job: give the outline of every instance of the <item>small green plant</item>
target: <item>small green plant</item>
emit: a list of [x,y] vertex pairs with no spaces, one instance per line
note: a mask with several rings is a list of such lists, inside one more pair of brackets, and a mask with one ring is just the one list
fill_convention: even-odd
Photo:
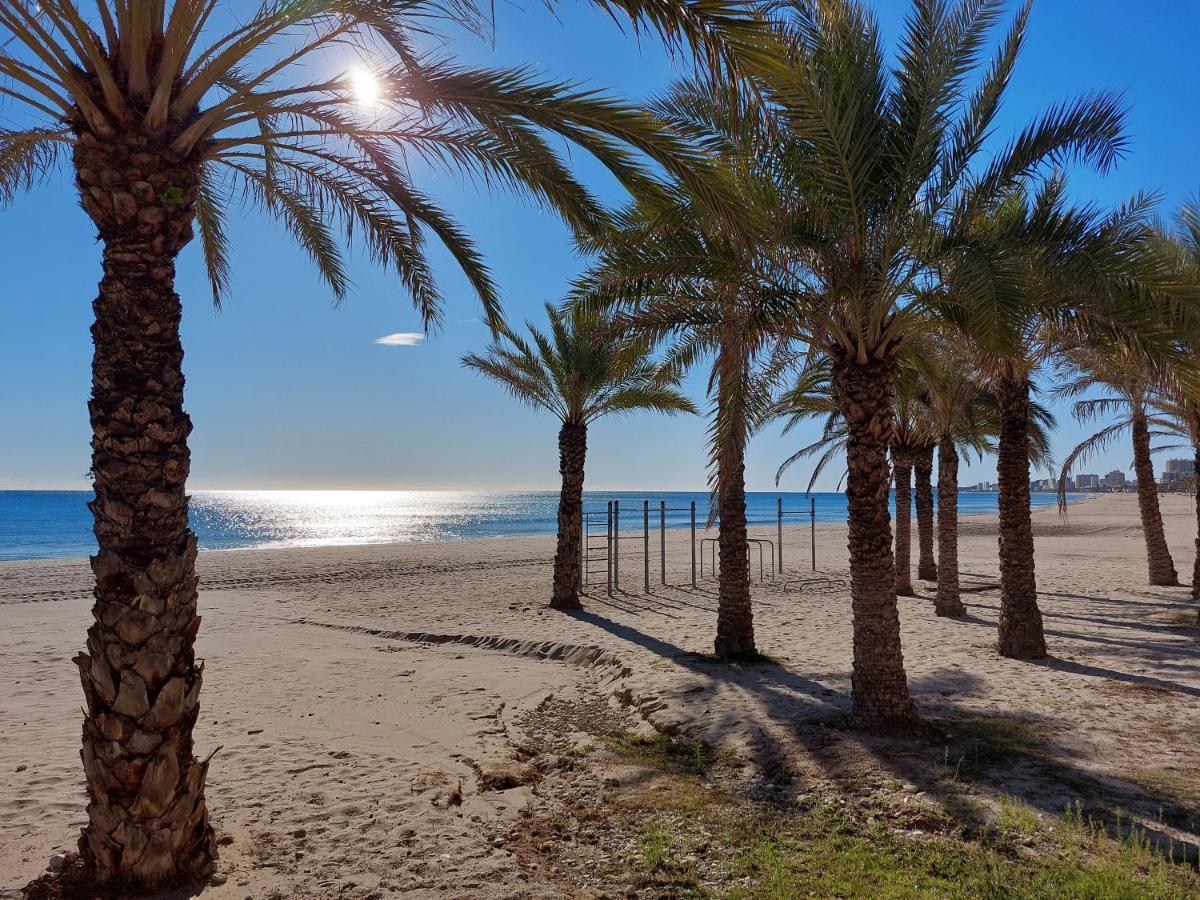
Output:
[[1037,813],[1027,804],[1015,798],[1005,796],[1001,798],[997,826],[1002,835],[1009,838],[1025,839],[1034,837],[1038,833],[1040,824]]
[[638,851],[644,868],[649,872],[654,872],[664,867],[670,856],[671,848],[671,842],[669,833],[661,824],[655,824],[646,831],[638,842]]

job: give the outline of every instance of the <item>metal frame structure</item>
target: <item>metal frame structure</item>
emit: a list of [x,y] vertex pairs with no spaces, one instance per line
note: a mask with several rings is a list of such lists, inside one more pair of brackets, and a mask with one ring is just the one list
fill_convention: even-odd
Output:
[[[594,584],[603,564],[605,589],[609,596],[620,589],[621,514],[620,501],[607,501],[606,508],[583,512],[582,520],[580,580],[582,588]],[[811,534],[811,568],[816,572],[816,520],[815,497],[810,497],[809,510],[785,510],[781,495],[776,502],[776,541],[763,538],[747,538],[748,550],[751,543],[758,546],[760,561],[760,583],[766,576],[763,544],[770,548],[772,578],[784,573],[784,530],[785,516],[808,516]],[[692,589],[698,587],[697,566],[697,506],[694,500],[686,507],[668,507],[666,500],[658,500],[659,557],[659,583],[667,585],[666,543],[667,513],[688,513],[690,530],[690,576]],[[642,501],[643,586],[646,593],[651,593],[651,507],[648,499]],[[716,538],[701,538],[699,546],[699,577],[703,579],[703,545],[713,542],[711,569],[715,578],[718,570],[716,562]]]

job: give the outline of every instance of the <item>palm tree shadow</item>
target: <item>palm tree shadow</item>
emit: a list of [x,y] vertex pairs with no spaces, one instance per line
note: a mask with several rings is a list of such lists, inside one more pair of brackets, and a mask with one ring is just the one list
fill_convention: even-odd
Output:
[[[1154,853],[1172,861],[1200,865],[1200,802],[1190,798],[1183,800],[1162,789],[1129,777],[1100,776],[1076,763],[1074,751],[1054,739],[1065,731],[1061,723],[1032,715],[1018,718],[955,716],[930,720],[931,734],[917,738],[881,737],[849,731],[841,733],[834,752],[821,752],[829,743],[813,723],[797,732],[801,742],[813,747],[812,758],[822,765],[825,775],[850,795],[861,789],[865,769],[880,769],[932,799],[952,822],[981,833],[987,828],[987,815],[979,805],[980,796],[997,803],[1013,796],[1053,820],[1072,812],[1118,841],[1134,837],[1147,840]],[[1191,841],[1180,841],[1179,833],[1187,834]]]
[[1054,657],[1049,657],[1044,660],[1033,662],[1055,670],[1115,681],[1127,684],[1183,694],[1189,696],[1200,697],[1200,688],[1157,677],[1122,672],[1117,670]]
[[[849,697],[819,682],[801,676],[780,663],[765,657],[754,661],[724,662],[713,656],[690,651],[629,625],[614,621],[596,612],[585,610],[571,613],[573,617],[623,641],[634,645],[701,677],[706,688],[726,687],[746,693],[748,702],[736,712],[740,722],[760,712],[766,720],[778,722],[800,717],[849,709]],[[719,716],[705,724],[718,728],[725,724]]]

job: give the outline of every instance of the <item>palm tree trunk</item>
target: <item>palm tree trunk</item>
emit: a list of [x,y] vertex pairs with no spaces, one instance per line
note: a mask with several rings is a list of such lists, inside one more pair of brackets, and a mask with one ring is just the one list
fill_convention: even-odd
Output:
[[[1191,413],[1191,426],[1195,460],[1193,477],[1197,527],[1197,536],[1195,542],[1195,553],[1191,594],[1193,600],[1200,601],[1200,408],[1192,408]],[[1196,625],[1200,626],[1200,610],[1198,610]]]
[[558,514],[558,528],[551,607],[560,610],[581,609],[579,596],[581,576],[581,538],[583,494],[587,440],[587,428],[585,424],[563,423],[559,433],[559,446],[561,487]]
[[893,426],[895,362],[890,358],[861,364],[851,359],[835,359],[833,374],[834,395],[848,427],[847,452],[848,545],[850,560],[853,622],[853,662],[852,685],[854,722],[860,727],[907,731],[917,725],[918,719],[909,694],[901,646],[889,505],[890,474],[887,453]]
[[938,575],[934,552],[934,499],[932,483],[933,447],[928,447],[917,450],[915,458],[916,486],[916,504],[919,547],[918,578],[925,581],[935,581]]
[[1132,434],[1138,501],[1147,553],[1149,581],[1152,586],[1179,586],[1178,576],[1166,541],[1156,485],[1153,473],[1149,428],[1144,411],[1135,408],[1132,418]]
[[954,440],[948,436],[943,436],[938,448],[938,502],[937,509],[938,531],[938,572],[935,611],[938,616],[962,616],[967,613],[961,599],[958,560],[958,519],[957,515],[959,458]]
[[1040,659],[1046,655],[1042,617],[1038,606],[1030,502],[1029,476],[1030,472],[1028,427],[1030,386],[1027,378],[1003,376],[996,379],[996,395],[1001,408],[1001,427],[998,452],[999,510],[999,553],[1001,584],[1001,609],[999,621],[998,650],[1003,656],[1020,659]]
[[[1193,485],[1197,524],[1197,536],[1195,542],[1195,555],[1193,567],[1193,579],[1191,589],[1191,595],[1194,601],[1200,601],[1200,411],[1194,411],[1192,425],[1194,449],[1194,463]],[[1200,627],[1200,608],[1197,612],[1197,627]]]
[[750,584],[744,477],[744,456],[747,433],[743,398],[746,361],[740,352],[736,341],[724,341],[718,359],[718,409],[736,418],[721,445],[717,449],[719,530],[718,535],[719,571],[718,621],[714,649],[717,657],[726,660],[748,659],[756,656]]
[[198,714],[203,664],[195,662],[194,643],[200,620],[197,613],[196,540],[188,526],[189,418],[183,408],[181,302],[174,290],[175,256],[189,240],[200,171],[195,164],[173,160],[138,136],[101,143],[84,134],[76,145],[75,164],[82,203],[97,225],[104,244],[104,274],[94,306],[92,395],[89,410],[93,432],[94,528],[99,550],[90,562],[96,579],[94,622],[88,631],[86,650],[76,657],[87,705],[82,732],[82,756],[89,798],[88,823],[80,839],[81,857],[96,883],[143,891],[206,877],[215,868],[216,848],[205,805],[206,763],[194,758],[192,733]]
[[912,458],[908,451],[893,449],[893,458],[896,507],[895,550],[896,582],[896,592],[901,595],[910,596],[914,594],[911,578],[911,525],[912,503]]

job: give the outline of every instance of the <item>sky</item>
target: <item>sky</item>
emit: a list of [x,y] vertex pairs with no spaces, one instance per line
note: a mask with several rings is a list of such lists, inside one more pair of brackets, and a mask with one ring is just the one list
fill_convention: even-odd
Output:
[[[302,255],[272,224],[248,211],[232,228],[234,280],[224,308],[214,310],[195,242],[180,258],[177,288],[183,299],[187,408],[192,417],[192,489],[552,489],[558,486],[555,421],[521,405],[460,365],[463,354],[481,349],[489,340],[474,297],[445,254],[434,252],[436,269],[448,301],[443,329],[420,340],[421,322],[400,285],[362,259],[354,259],[354,291],[338,309]],[[1140,190],[1161,192],[1164,213],[1200,189],[1200,72],[1194,45],[1200,30],[1200,2],[1179,0],[1041,0],[998,127],[1004,137],[1052,103],[1098,87],[1123,91],[1130,106],[1128,154],[1113,174],[1072,173],[1073,196],[1111,206]],[[5,259],[0,308],[0,488],[84,488],[89,464],[90,308],[99,274],[99,245],[65,175],[0,211],[0,247]],[[673,80],[673,62],[651,39],[637,43],[591,5],[570,3],[550,14],[537,2],[497,5],[495,43],[465,37],[446,46],[463,62],[486,65],[529,64],[551,76],[582,81],[634,101],[652,95]],[[562,225],[530,203],[438,172],[422,183],[472,232],[494,271],[510,321],[540,320],[544,301],[557,301],[583,265]],[[705,419],[633,415],[598,421],[590,431],[587,486],[594,489],[699,490],[706,484]],[[775,428],[753,438],[747,455],[747,487],[773,491],[776,466],[817,429],[783,436]],[[621,202],[621,193],[578,149],[570,157],[588,184],[611,203]],[[1086,432],[1063,407],[1053,449],[1060,460]],[[874,4],[889,41],[898,36],[908,2],[880,0]],[[1129,450],[1119,447],[1095,459],[1085,470],[1129,469]],[[968,463],[960,478],[963,484],[995,479],[994,458]],[[781,482],[786,490],[804,490],[809,471],[800,463]],[[836,490],[842,467],[832,466],[817,488]],[[686,384],[697,399],[704,394],[705,372],[696,372]]]

